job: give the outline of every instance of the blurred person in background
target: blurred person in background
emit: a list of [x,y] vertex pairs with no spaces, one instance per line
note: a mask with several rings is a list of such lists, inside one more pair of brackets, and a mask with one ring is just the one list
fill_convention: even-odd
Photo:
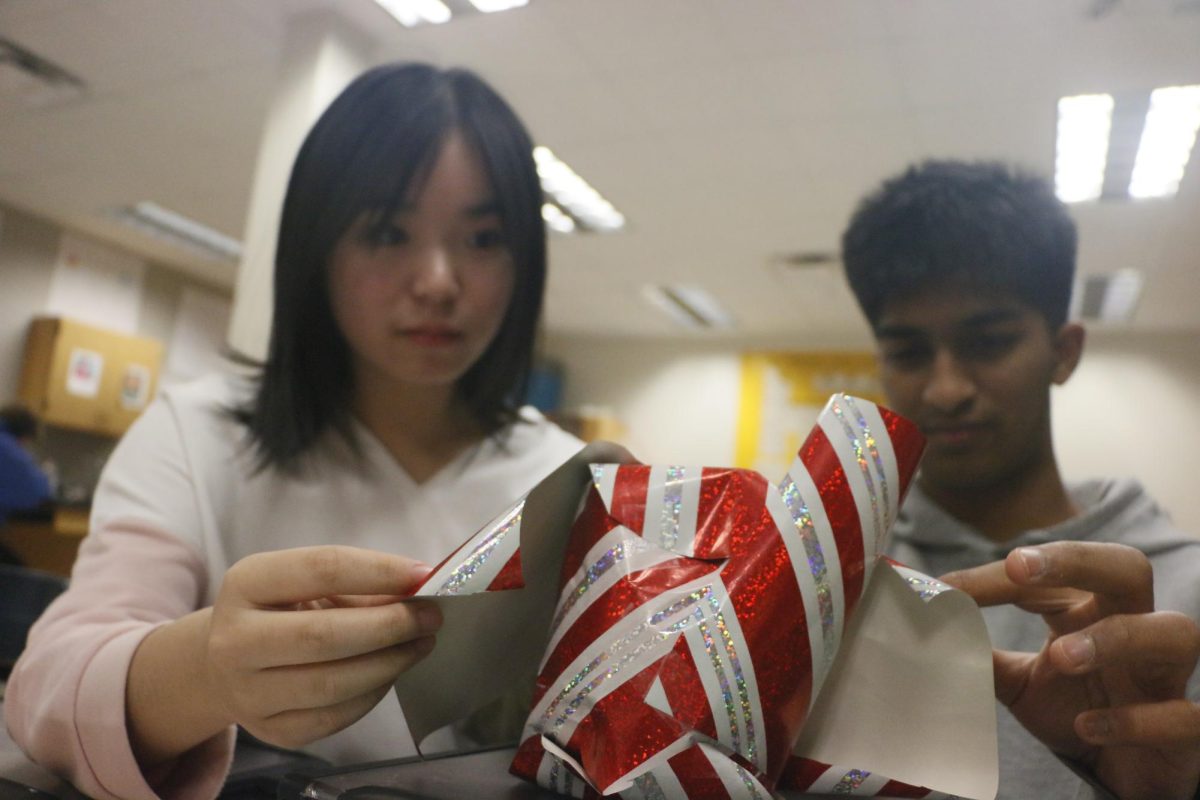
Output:
[[860,203],[843,236],[843,259],[849,284],[874,333],[888,406],[916,422],[929,441],[918,474],[892,534],[889,555],[969,592],[983,608],[993,645],[1000,748],[1000,798],[1089,798],[1097,782],[1121,798],[1192,798],[1200,776],[1200,680],[1195,672],[1200,643],[1200,541],[1178,530],[1135,480],[1096,480],[1067,485],[1060,475],[1052,443],[1050,389],[1068,380],[1082,357],[1085,330],[1067,318],[1076,262],[1076,226],[1046,181],[999,164],[930,160],[892,178]]

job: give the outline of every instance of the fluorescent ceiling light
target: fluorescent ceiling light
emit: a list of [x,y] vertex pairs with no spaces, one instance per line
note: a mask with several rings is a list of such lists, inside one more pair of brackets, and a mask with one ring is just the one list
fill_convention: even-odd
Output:
[[423,23],[438,24],[447,22],[452,18],[452,13],[449,7],[439,0],[374,0],[377,4],[402,24],[407,27],[412,27]]
[[643,286],[642,294],[646,300],[683,326],[695,329],[721,328],[725,329],[734,327],[734,320],[727,310],[708,292],[694,285],[650,285]]
[[471,4],[477,9],[482,12],[488,13],[502,11],[527,5],[528,0],[470,0]]
[[575,231],[576,227],[574,220],[568,215],[563,212],[558,206],[552,203],[544,203],[542,207],[542,216],[548,227],[553,230],[560,233],[571,233]]
[[1143,275],[1135,269],[1122,269],[1110,275],[1087,276],[1084,280],[1080,305],[1080,317],[1106,322],[1123,322],[1131,319],[1140,297],[1144,283]]
[[1159,88],[1153,91],[1129,186],[1129,195],[1135,199],[1171,196],[1177,192],[1195,142],[1200,122],[1200,85]]
[[1102,192],[1112,118],[1113,98],[1107,94],[1067,96],[1059,99],[1055,168],[1055,191],[1060,200],[1069,203],[1099,199]]
[[620,229],[625,223],[625,217],[566,164],[557,158],[549,148],[538,145],[533,152],[543,190],[553,198],[557,204],[588,229],[607,231]]
[[206,257],[236,262],[240,259],[242,248],[241,243],[202,224],[151,202],[139,202],[135,206],[119,209],[115,214],[116,218],[127,225],[147,234]]

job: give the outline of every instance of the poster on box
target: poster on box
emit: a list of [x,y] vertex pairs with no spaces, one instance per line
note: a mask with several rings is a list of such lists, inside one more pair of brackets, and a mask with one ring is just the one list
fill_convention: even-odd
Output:
[[151,379],[151,372],[148,367],[140,364],[132,363],[126,366],[121,382],[120,401],[121,407],[126,410],[135,411],[143,409],[149,400]]
[[66,390],[69,395],[87,398],[93,398],[98,395],[104,366],[104,358],[101,353],[83,348],[76,348],[71,351],[68,361],[66,381]]

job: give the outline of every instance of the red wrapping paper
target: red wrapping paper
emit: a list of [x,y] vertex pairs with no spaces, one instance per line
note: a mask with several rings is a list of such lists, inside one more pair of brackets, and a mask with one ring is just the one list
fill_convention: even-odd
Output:
[[[839,395],[830,401],[784,479],[776,486],[749,469],[592,464],[590,484],[562,550],[544,654],[538,667],[534,699],[511,770],[554,791],[578,797],[681,798],[764,798],[788,788],[903,797],[937,797],[936,793],[856,769],[793,756],[793,751],[885,545],[887,533],[916,469],[924,441],[912,423],[865,400]],[[503,533],[521,525],[509,512],[434,571],[420,594],[459,593],[471,582],[490,591],[523,586],[521,550]],[[948,587],[906,570],[900,576],[925,599]]]

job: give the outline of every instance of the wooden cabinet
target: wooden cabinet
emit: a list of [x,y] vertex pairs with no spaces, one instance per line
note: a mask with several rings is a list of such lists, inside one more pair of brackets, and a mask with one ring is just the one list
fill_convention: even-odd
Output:
[[20,398],[45,424],[111,436],[120,436],[139,414],[154,394],[163,348],[157,340],[121,334],[59,317],[38,317],[31,322],[27,337],[19,391]]

